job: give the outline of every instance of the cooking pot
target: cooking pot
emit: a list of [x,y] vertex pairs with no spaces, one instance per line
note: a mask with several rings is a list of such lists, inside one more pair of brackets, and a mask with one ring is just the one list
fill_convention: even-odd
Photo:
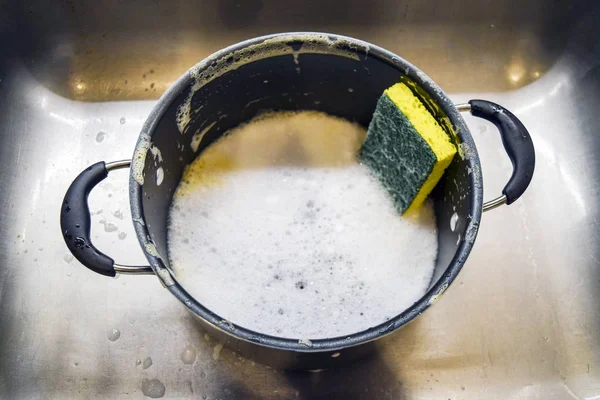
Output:
[[[77,176],[66,193],[61,210],[61,230],[68,248],[83,265],[102,275],[129,274],[155,274],[163,285],[195,315],[206,330],[231,348],[258,361],[283,368],[306,369],[325,368],[347,363],[372,351],[373,343],[410,322],[439,300],[464,265],[475,241],[482,212],[504,204],[510,204],[523,194],[531,180],[535,162],[534,148],[527,130],[513,114],[496,104],[480,99],[456,106],[428,76],[402,58],[370,43],[338,35],[315,33],[285,33],[252,39],[221,50],[196,65],[175,82],[160,99],[148,117],[141,132],[131,160],[94,164]],[[433,277],[427,292],[407,310],[377,326],[348,336],[314,340],[307,338],[288,339],[264,335],[223,319],[190,296],[170,268],[167,247],[167,222],[170,203],[185,168],[208,146],[229,130],[263,112],[273,110],[317,110],[368,126],[378,99],[385,89],[400,81],[408,84],[447,132],[459,150],[457,155],[432,193],[437,223],[439,248]],[[150,266],[127,266],[118,264],[93,246],[90,235],[90,216],[87,200],[90,190],[107,176],[110,170],[130,167],[130,206],[136,233]],[[476,146],[461,116],[462,110],[495,123],[513,165],[513,173],[500,196],[484,205],[482,174]]]

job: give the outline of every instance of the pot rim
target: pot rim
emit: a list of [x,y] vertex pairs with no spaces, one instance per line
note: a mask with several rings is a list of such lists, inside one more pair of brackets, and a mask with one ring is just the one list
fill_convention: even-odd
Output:
[[[223,57],[251,46],[274,40],[282,41],[330,38],[335,41],[342,41],[348,45],[359,55],[376,58],[392,66],[412,80],[428,93],[446,115],[452,124],[461,144],[470,150],[463,155],[472,171],[481,171],[480,162],[474,141],[460,113],[449,98],[435,82],[420,70],[402,58],[378,46],[353,38],[335,34],[311,32],[289,32],[263,36],[240,42],[218,51],[201,61],[176,80],[158,101],[147,118],[136,144],[132,159],[134,160],[129,183],[131,212],[137,237],[153,270],[166,288],[194,314],[215,328],[241,340],[276,349],[304,352],[316,352],[333,351],[370,342],[389,334],[412,321],[437,301],[460,272],[473,246],[477,233],[482,212],[483,190],[481,174],[469,173],[467,179],[471,191],[468,215],[464,238],[460,243],[451,262],[435,284],[416,302],[410,307],[394,317],[378,325],[353,334],[339,337],[313,340],[309,338],[283,338],[263,334],[244,328],[222,318],[203,306],[184,290],[163,261],[151,240],[144,216],[142,201],[143,187],[136,178],[136,174],[142,173],[152,134],[166,111],[178,97],[194,83],[194,76],[203,71]],[[136,168],[135,161],[140,159],[140,163]]]

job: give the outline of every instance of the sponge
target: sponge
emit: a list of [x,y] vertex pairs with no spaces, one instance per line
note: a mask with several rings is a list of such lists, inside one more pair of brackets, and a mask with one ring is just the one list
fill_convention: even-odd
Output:
[[398,83],[386,90],[380,98],[368,129],[366,138],[358,154],[359,161],[371,170],[390,194],[398,211],[403,214],[416,210],[420,207],[440,179],[456,153],[456,148],[447,134],[421,102],[404,83]]

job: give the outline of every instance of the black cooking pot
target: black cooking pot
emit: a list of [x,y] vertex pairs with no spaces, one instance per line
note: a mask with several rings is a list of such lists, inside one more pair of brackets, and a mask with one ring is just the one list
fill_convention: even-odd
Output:
[[[411,321],[436,302],[459,273],[475,241],[482,211],[515,201],[526,189],[532,177],[535,160],[533,144],[527,131],[514,115],[499,105],[477,99],[456,107],[430,78],[402,58],[369,43],[338,35],[311,33],[289,33],[262,37],[240,43],[218,52],[198,64],[176,81],[158,102],[145,123],[132,157],[130,177],[130,205],[137,236],[151,266],[125,266],[117,264],[94,247],[90,239],[90,218],[87,197],[91,189],[106,177],[110,170],[131,166],[129,161],[94,164],[81,173],[68,189],[61,209],[61,229],[67,245],[75,257],[88,268],[103,275],[114,276],[118,273],[155,273],[165,287],[193,313],[207,330],[231,348],[258,361],[284,368],[309,369],[323,368],[344,364],[371,351],[373,341],[387,335]],[[348,336],[315,340],[309,338],[285,339],[257,333],[223,319],[199,303],[180,286],[170,268],[167,247],[167,222],[170,203],[185,167],[225,132],[267,110],[317,110],[368,126],[378,99],[385,89],[400,81],[408,84],[449,134],[460,151],[432,193],[437,221],[439,249],[433,278],[426,294],[407,310],[380,325]],[[482,206],[483,185],[479,159],[474,142],[459,111],[467,111],[492,122],[498,127],[506,150],[513,164],[513,174],[500,197]]]

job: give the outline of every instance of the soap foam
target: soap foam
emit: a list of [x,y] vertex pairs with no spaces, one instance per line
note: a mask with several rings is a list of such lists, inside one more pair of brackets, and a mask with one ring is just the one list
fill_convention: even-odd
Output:
[[226,320],[255,331],[281,337],[315,339],[348,335],[382,323],[408,308],[425,293],[432,276],[437,249],[437,235],[432,204],[428,202],[416,213],[402,217],[396,212],[391,199],[366,167],[356,163],[355,155],[365,136],[364,129],[347,121],[320,113],[307,111],[295,113],[272,113],[237,128],[205,150],[187,169],[174,197],[170,214],[168,237],[170,263],[178,281],[199,302]]

